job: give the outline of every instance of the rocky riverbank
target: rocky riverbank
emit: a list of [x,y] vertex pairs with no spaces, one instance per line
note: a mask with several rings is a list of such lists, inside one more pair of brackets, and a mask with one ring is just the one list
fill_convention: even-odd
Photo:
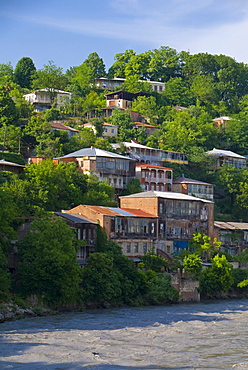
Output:
[[55,314],[56,312],[53,311],[42,307],[28,308],[23,308],[12,302],[8,303],[4,303],[0,304],[0,323],[2,323],[6,321],[11,321],[29,317],[43,316]]

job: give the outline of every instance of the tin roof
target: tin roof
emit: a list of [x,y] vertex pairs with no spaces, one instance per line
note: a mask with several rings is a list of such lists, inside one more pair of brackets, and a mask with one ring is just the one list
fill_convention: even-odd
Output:
[[139,209],[127,209],[115,207],[93,206],[95,205],[80,205],[67,212],[73,211],[73,213],[68,213],[71,214],[77,215],[75,212],[79,213],[84,211],[85,209],[89,209],[103,215],[110,216],[115,216],[136,217],[158,217],[154,215]]
[[248,223],[242,222],[230,222],[214,221],[214,226],[217,228],[229,230],[248,230]]
[[100,149],[92,147],[90,148],[84,148],[74,152],[68,154],[62,157],[53,158],[56,159],[71,158],[71,157],[75,158],[80,157],[103,157],[116,158],[128,160],[133,160],[129,158],[118,154]]
[[148,191],[146,192],[136,193],[131,195],[123,196],[119,197],[122,198],[127,198],[127,197],[131,198],[135,197],[136,198],[161,198],[177,200],[199,201],[206,203],[214,203],[210,201],[203,199],[188,195],[180,193],[172,192],[152,191]]
[[83,224],[86,223],[97,224],[96,222],[92,221],[89,219],[81,215],[72,213],[54,212],[55,215],[62,217],[75,223],[79,223]]
[[209,151],[208,151],[205,153],[211,156],[218,157],[231,157],[243,159],[245,159],[247,158],[231,151],[219,149],[214,148],[213,150]]
[[18,164],[11,162],[6,161],[3,159],[1,159],[0,162],[0,164],[5,165],[11,166],[20,167],[24,168],[26,166]]
[[165,170],[169,170],[173,171],[174,169],[166,167],[154,165],[142,163],[136,163],[136,169],[137,167],[148,168],[161,169]]
[[202,185],[212,185],[212,184],[196,180],[188,178],[182,177],[180,177],[176,179],[173,182],[173,184],[186,183],[190,183]]

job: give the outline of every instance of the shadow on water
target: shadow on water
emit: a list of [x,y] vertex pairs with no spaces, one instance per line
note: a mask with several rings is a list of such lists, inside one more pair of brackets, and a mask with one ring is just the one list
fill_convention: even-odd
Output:
[[[7,322],[0,324],[0,370],[12,369],[31,370],[37,369],[46,370],[77,370],[81,369],[94,370],[116,370],[169,369],[173,370],[182,369],[195,369],[192,367],[187,366],[181,367],[165,366],[122,366],[100,363],[102,364],[87,364],[83,362],[77,363],[64,363],[50,364],[39,362],[26,363],[18,362],[18,357],[31,349],[35,354],[37,346],[49,346],[49,343],[29,342],[28,335],[40,334],[49,336],[50,333],[59,332],[102,330],[111,331],[129,328],[136,328],[143,329],[151,327],[155,328],[161,325],[170,326],[180,323],[186,323],[195,321],[200,322],[211,323],[216,321],[233,320],[234,315],[239,315],[243,312],[248,312],[248,300],[233,300],[231,301],[222,301],[192,304],[181,304],[165,306],[133,307],[127,307],[111,309],[101,309],[83,312],[65,313],[53,316],[30,318],[11,322]],[[20,342],[15,341],[15,334],[23,336]],[[16,362],[5,360],[15,355],[17,358]]]
[[190,366],[186,366],[174,367],[147,365],[149,366],[123,366],[107,364],[91,365],[84,365],[83,363],[77,364],[71,364],[67,363],[61,364],[48,364],[41,362],[34,362],[29,364],[25,363],[9,362],[0,362],[0,366],[1,370],[10,370],[8,369],[15,370],[56,370],[92,370],[157,370],[161,369],[168,370],[194,370],[195,368]]

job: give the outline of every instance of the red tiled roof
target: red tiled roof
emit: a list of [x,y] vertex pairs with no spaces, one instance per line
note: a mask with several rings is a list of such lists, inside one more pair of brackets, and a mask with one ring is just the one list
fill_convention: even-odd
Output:
[[143,123],[141,122],[134,122],[134,125],[136,126],[140,126],[144,127],[142,126],[149,128],[150,127],[151,128],[155,128],[159,129],[159,127],[157,126],[152,125]]
[[75,132],[79,132],[79,131],[73,128],[60,123],[54,122],[52,124],[51,122],[51,127],[57,129],[71,131]]
[[174,169],[166,167],[154,165],[142,163],[136,163],[136,167],[142,167],[146,168],[144,167],[151,168],[160,169],[167,170],[165,169],[170,170],[172,170],[173,172]]
[[143,217],[157,217],[157,216],[144,211],[140,209],[133,209],[121,208],[123,211],[128,212],[136,216]]

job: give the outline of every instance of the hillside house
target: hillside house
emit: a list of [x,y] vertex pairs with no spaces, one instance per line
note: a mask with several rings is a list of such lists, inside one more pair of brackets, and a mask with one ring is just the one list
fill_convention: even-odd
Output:
[[165,235],[165,239],[159,239],[158,242],[159,248],[168,253],[176,253],[188,248],[188,242],[192,237],[195,232],[200,231],[212,238],[214,230],[214,203],[210,201],[183,194],[179,193],[155,191],[150,191],[146,192],[140,193],[120,197],[120,207],[126,209],[140,209],[150,213],[158,217],[158,226],[157,235]]
[[226,128],[227,124],[231,121],[234,120],[230,117],[226,116],[222,116],[220,117],[214,118],[213,121],[215,126],[218,127]]
[[70,138],[76,134],[80,133],[79,132],[79,130],[73,128],[63,124],[61,122],[57,121],[53,121],[51,124],[51,132],[59,131],[62,132],[66,132]]
[[80,172],[83,173],[88,174],[92,173],[98,177],[100,181],[106,181],[110,184],[117,189],[124,189],[129,182],[135,177],[135,161],[131,159],[121,155],[111,152],[92,147],[90,148],[84,148],[80,150],[68,154],[62,157],[55,158],[55,160],[66,163],[73,162],[76,164]]
[[64,106],[69,102],[72,96],[72,93],[61,90],[43,88],[45,89],[41,89],[33,91],[29,93],[24,94],[23,96],[28,102],[34,106],[35,113],[36,112],[40,112],[51,108],[53,103],[55,103],[56,108],[58,109]]
[[6,161],[3,159],[1,159],[0,162],[0,171],[6,171],[11,172],[16,174],[20,174],[24,169],[25,167],[26,166],[15,163],[7,161]]
[[186,178],[183,176],[173,180],[172,189],[173,192],[181,193],[194,196],[200,198],[206,199],[212,201],[214,200],[214,185],[212,184],[188,178]]
[[216,238],[222,243],[220,248],[223,252],[227,252],[231,255],[239,254],[244,251],[248,248],[248,223],[242,222],[230,222],[214,221],[214,233]]
[[[109,137],[117,137],[118,135],[118,126],[105,122],[103,122],[103,131],[102,135],[104,138]],[[90,122],[83,124],[84,129],[85,128],[90,128],[96,135],[96,130],[94,124]]]
[[155,247],[156,251],[158,246],[157,223],[158,217],[145,211],[137,209],[127,209],[127,210],[120,208],[97,206],[87,205],[80,205],[66,212],[67,214],[76,213],[85,217],[95,222],[99,222],[101,227],[105,229],[108,239],[118,243],[122,248],[123,254],[131,258],[138,258],[148,251]]
[[64,218],[68,226],[76,231],[76,239],[84,241],[77,251],[77,261],[80,266],[84,266],[90,254],[95,252],[95,248],[96,234],[97,223],[81,215],[77,214],[61,212],[54,212],[55,215]]
[[[128,157],[136,160],[137,162],[142,163],[150,164],[159,166],[163,166],[164,162],[172,163],[185,164],[189,164],[186,156],[184,153],[168,151],[150,147],[145,146],[141,144],[134,140],[131,140],[131,142],[123,142],[124,147],[125,145],[127,155]],[[112,146],[116,151],[120,150],[120,145],[113,143]]]
[[140,182],[142,188],[146,191],[171,191],[172,184],[173,180],[173,169],[165,167],[153,165],[142,163],[136,163],[136,177]]
[[[111,91],[115,89],[119,86],[124,83],[126,79],[124,78],[119,78],[115,77],[111,79],[109,78],[104,77],[100,77],[100,78],[95,79],[95,83],[97,87],[101,88],[104,90],[109,90]],[[160,81],[153,81],[149,80],[145,81],[146,80],[141,80],[138,82],[149,82],[149,83],[151,86],[153,91],[160,93],[161,92],[165,89],[165,83]]]
[[242,156],[231,151],[213,148],[215,149],[212,150],[205,153],[214,159],[214,168],[217,169],[222,166],[225,165],[235,167],[240,169],[242,168],[246,168],[247,158],[244,156]]

